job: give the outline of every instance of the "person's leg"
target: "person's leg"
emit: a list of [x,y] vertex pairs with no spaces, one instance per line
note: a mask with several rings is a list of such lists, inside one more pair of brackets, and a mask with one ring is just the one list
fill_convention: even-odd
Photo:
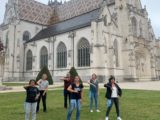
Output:
[[43,108],[43,112],[46,112],[47,110],[46,105],[46,101],[47,93],[44,94],[46,95],[42,95]]
[[64,108],[67,108],[67,92],[64,88]]
[[90,90],[90,94],[89,92],[90,96],[89,94],[90,100],[90,111],[92,111],[93,101],[93,94]]
[[31,107],[32,119],[32,120],[36,120],[36,112],[37,102],[31,104],[32,106]]
[[70,104],[71,94],[68,90],[69,98],[69,106]]
[[[70,92],[67,90],[67,107],[68,107],[68,103],[70,104]],[[68,101],[69,101],[69,102]]]
[[94,93],[95,105],[96,110],[98,110],[98,93]]
[[108,99],[107,102],[107,108],[106,117],[108,117],[111,110],[113,104],[113,100],[112,99]]
[[36,112],[39,112],[39,107],[40,109],[39,105],[40,107],[40,102],[43,95],[43,92],[40,91],[40,95],[37,102],[37,108]]
[[117,117],[121,117],[120,116],[119,103],[119,99],[118,98],[114,98],[114,102],[116,110],[117,116]]
[[30,118],[31,107],[31,103],[27,103],[26,101],[25,106],[25,120],[29,120]]
[[81,101],[79,100],[77,100],[76,103],[77,110],[76,115],[76,120],[80,120],[80,116],[81,106]]
[[76,106],[76,100],[72,100],[71,98],[70,103],[70,105],[67,116],[67,120],[71,120],[71,116],[73,111]]

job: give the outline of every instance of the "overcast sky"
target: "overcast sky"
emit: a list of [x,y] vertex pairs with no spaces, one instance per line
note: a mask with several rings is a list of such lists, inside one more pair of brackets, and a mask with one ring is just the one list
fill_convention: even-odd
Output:
[[[149,15],[150,20],[151,18],[152,23],[156,36],[156,37],[160,37],[160,0],[141,0],[142,2],[143,7],[145,4],[147,7],[147,8]],[[8,0],[0,0],[0,23],[4,22],[3,21],[4,14],[5,10],[5,5]],[[48,3],[48,0],[35,0],[46,4]]]

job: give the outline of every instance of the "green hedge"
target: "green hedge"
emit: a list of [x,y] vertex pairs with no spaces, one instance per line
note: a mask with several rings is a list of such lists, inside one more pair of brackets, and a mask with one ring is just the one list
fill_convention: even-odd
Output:
[[53,80],[51,75],[49,71],[47,66],[44,66],[38,74],[36,78],[36,82],[37,81],[41,79],[43,74],[47,74],[48,78],[48,81],[50,85],[53,85]]

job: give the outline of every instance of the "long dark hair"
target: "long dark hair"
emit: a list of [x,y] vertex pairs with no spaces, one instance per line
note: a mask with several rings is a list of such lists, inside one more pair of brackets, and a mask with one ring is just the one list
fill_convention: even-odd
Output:
[[111,80],[115,80],[115,76],[111,75],[109,79],[109,83],[111,83]]
[[31,83],[32,82],[34,82],[36,86],[36,81],[33,79],[32,78],[29,82],[29,86]]

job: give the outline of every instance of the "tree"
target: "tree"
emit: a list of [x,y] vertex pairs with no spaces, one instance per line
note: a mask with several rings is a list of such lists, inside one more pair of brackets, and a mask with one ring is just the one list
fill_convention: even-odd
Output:
[[49,71],[47,66],[44,66],[38,74],[36,78],[36,82],[37,81],[41,79],[43,74],[47,74],[48,78],[48,81],[51,86],[53,84],[53,80],[51,75]]
[[[78,77],[78,74],[75,68],[73,67],[72,67],[69,72],[71,76],[72,79],[74,80],[77,75]],[[82,80],[80,78],[80,80],[82,84]]]

